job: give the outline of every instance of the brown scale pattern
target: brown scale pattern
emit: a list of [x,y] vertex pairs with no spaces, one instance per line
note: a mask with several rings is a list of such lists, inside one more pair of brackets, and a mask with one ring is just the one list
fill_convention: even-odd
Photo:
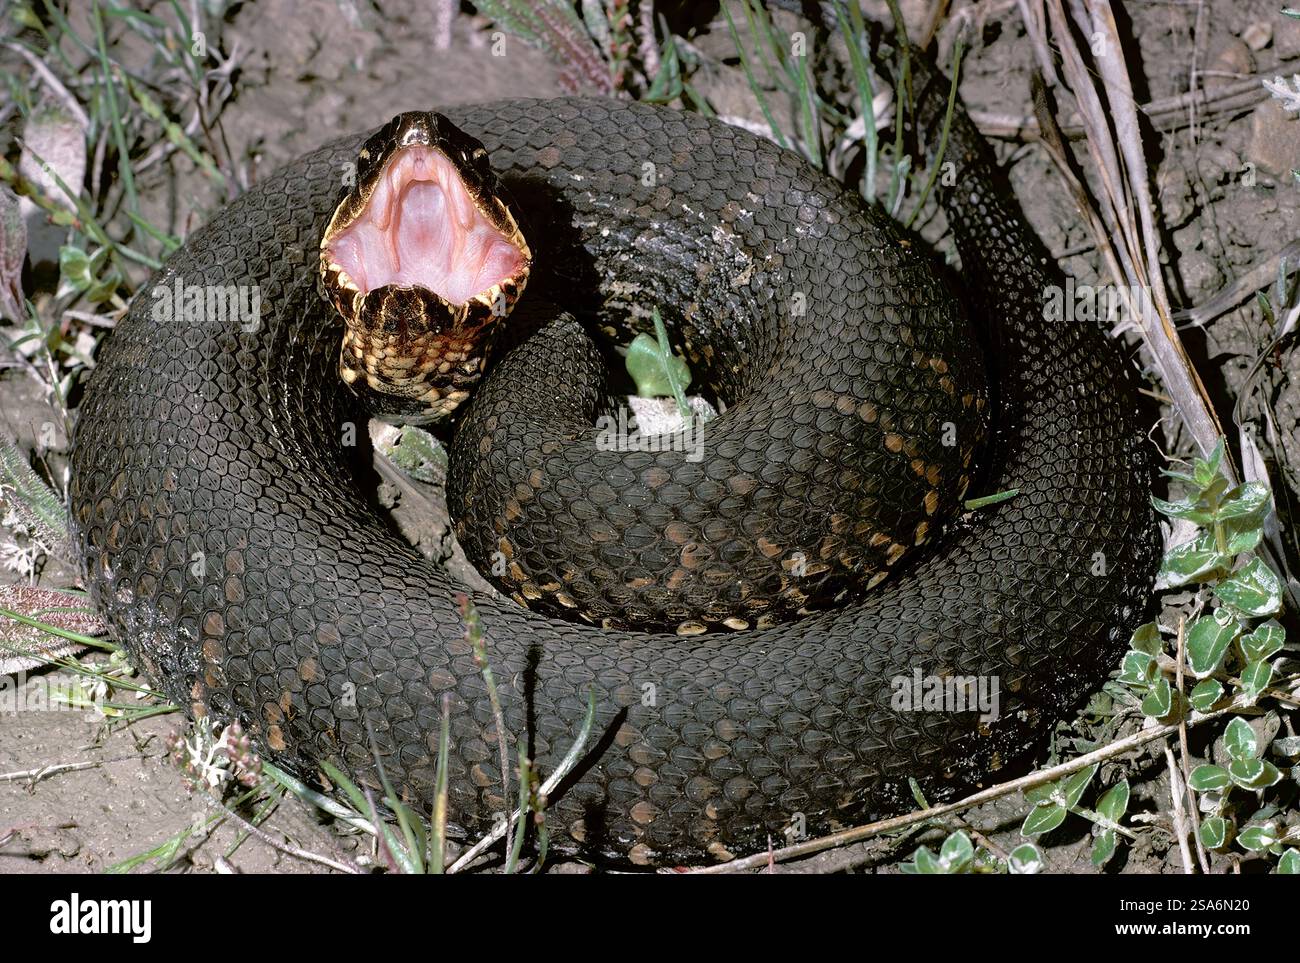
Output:
[[[963,364],[938,364],[937,348],[961,357],[958,335],[973,336],[942,312],[908,311],[909,343],[879,353],[865,350],[898,337],[863,308],[849,309],[859,351],[839,351],[816,331],[796,331],[788,342],[797,355],[755,362],[773,373],[677,451],[610,450],[609,438],[591,427],[598,413],[614,410],[605,386],[606,362],[572,315],[551,323],[544,307],[516,314],[515,323],[537,330],[508,352],[477,392],[453,445],[447,497],[461,542],[477,567],[520,604],[558,616],[617,628],[697,634],[708,629],[766,627],[861,594],[859,589],[879,582],[953,512],[970,479],[966,468],[984,431],[985,400],[977,351],[966,351]],[[821,362],[813,364],[800,345],[822,344]],[[707,303],[706,292],[696,291],[693,303]],[[944,446],[945,427],[957,444]]]
[[[944,534],[936,551],[850,606],[769,630],[691,637],[604,630],[554,619],[476,595],[509,729],[548,771],[568,749],[595,689],[599,735],[592,759],[553,801],[548,820],[560,845],[645,862],[714,858],[761,848],[799,813],[812,833],[910,804],[909,775],[939,799],[1019,753],[1110,666],[1143,604],[1155,557],[1146,457],[1121,358],[1092,325],[1046,327],[1037,308],[1046,282],[1026,229],[988,187],[986,154],[961,114],[949,145],[962,166],[946,198],[967,272],[996,298],[995,436],[981,491],[1020,486],[1021,495]],[[316,293],[317,242],[337,199],[337,176],[363,139],[350,136],[301,159],[230,205],[171,258],[154,284],[260,284],[265,314],[256,330],[201,316],[160,327],[150,320],[148,290],[106,345],[84,402],[73,458],[72,506],[90,589],[141,667],[176,700],[224,719],[239,717],[271,759],[310,777],[327,757],[373,786],[372,751],[408,797],[429,801],[442,693],[451,694],[450,814],[457,827],[476,834],[504,807],[490,704],[458,613],[455,582],[397,538],[367,507],[344,439],[350,422],[364,438],[364,414],[337,377],[342,324]],[[903,360],[898,391],[919,390],[933,375],[907,364],[914,349],[957,365],[960,355],[924,340],[957,324],[946,289],[873,218],[790,153],[694,115],[606,101],[509,102],[447,111],[452,120],[486,144],[536,249],[534,286],[580,312],[600,305],[611,320],[631,303],[664,305],[679,343],[702,363],[701,375],[741,407],[746,391],[780,383],[789,393],[779,410],[788,439],[749,422],[718,442],[736,464],[779,447],[788,463],[838,455],[840,431],[855,418],[800,391],[807,384],[857,400],[874,392],[918,445],[932,428],[929,410],[893,407],[876,365]],[[989,727],[970,714],[910,713],[892,710],[890,679],[914,670],[1000,676],[1003,714]],[[769,295],[807,286],[818,328],[799,340]],[[711,476],[707,460],[675,483],[716,499],[728,478]],[[801,504],[855,488],[811,470]],[[595,479],[573,467],[574,486],[621,485],[645,470],[631,457],[625,475]],[[912,478],[898,486],[912,512],[925,492]],[[786,519],[752,520],[785,542]],[[670,175],[642,188],[645,161]],[[581,546],[583,532],[559,527],[556,540]],[[942,93],[922,93],[929,116],[942,109]],[[1091,574],[1098,551],[1108,560],[1104,577]],[[880,339],[871,343],[853,329],[864,322]],[[788,371],[752,363],[783,358]]]

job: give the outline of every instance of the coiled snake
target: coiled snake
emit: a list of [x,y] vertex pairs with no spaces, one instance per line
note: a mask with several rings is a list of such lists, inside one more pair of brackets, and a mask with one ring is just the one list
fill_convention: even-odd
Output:
[[[595,451],[593,427],[553,439],[536,396],[582,427],[600,407],[598,387],[570,387],[559,363],[591,382],[590,350],[552,326],[501,363],[540,395],[485,385],[466,468],[453,468],[496,548],[504,512],[546,546],[604,570],[589,584],[592,625],[565,621],[474,592],[509,733],[547,773],[570,747],[595,689],[598,723],[585,760],[551,798],[546,820],[558,845],[643,863],[724,858],[764,847],[796,825],[811,834],[910,805],[909,776],[937,799],[984,778],[1021,752],[1111,667],[1148,594],[1156,554],[1147,461],[1125,362],[1093,323],[1044,320],[1049,263],[995,183],[991,155],[960,107],[955,114],[939,193],[955,233],[978,332],[928,256],[858,197],[772,143],[698,115],[631,103],[568,97],[447,109],[446,117],[483,144],[533,252],[529,290],[612,329],[658,305],[679,348],[729,408],[706,433],[702,461],[677,452]],[[373,786],[376,754],[400,793],[422,804],[431,800],[443,695],[450,695],[449,812],[454,825],[473,835],[506,810],[492,706],[463,624],[456,581],[401,540],[368,504],[351,437],[367,416],[338,374],[343,322],[317,289],[318,247],[365,135],[342,138],[294,162],[228,205],[169,259],[103,348],[82,408],[73,452],[72,511],[93,596],[139,664],[177,702],[221,721],[238,717],[270,758],[310,778],[326,758]],[[995,679],[999,711],[897,701],[913,680]],[[256,286],[262,315],[251,323],[178,301],[169,315],[155,306],[194,287]],[[937,128],[947,90],[917,74],[918,124]],[[530,584],[527,555],[518,555],[515,594],[564,607],[564,587]],[[1019,490],[1016,496],[944,525],[967,494]],[[675,630],[651,633],[621,629],[621,604]],[[843,585],[846,572],[893,575],[867,594]],[[530,434],[550,457],[538,466],[515,454]],[[689,610],[749,631],[703,633]],[[664,537],[641,550],[643,527],[658,524]]]

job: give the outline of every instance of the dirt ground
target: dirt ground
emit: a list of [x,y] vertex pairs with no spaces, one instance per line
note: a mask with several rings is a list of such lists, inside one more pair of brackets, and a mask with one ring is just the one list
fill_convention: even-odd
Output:
[[[249,181],[342,132],[364,128],[401,110],[480,100],[562,93],[557,65],[513,38],[504,57],[493,56],[481,24],[464,15],[455,18],[449,50],[435,50],[434,4],[404,0],[376,5],[309,0],[301,3],[236,3],[227,12],[226,43],[238,42],[243,64],[236,95],[222,116],[233,156],[246,158]],[[126,727],[108,727],[85,714],[65,711],[0,714],[0,872],[98,871],[158,846],[212,812],[202,797],[189,792],[168,755],[168,735],[183,723],[179,715],[157,717]],[[1148,137],[1172,289],[1179,305],[1201,304],[1295,240],[1300,188],[1290,168],[1300,165],[1300,123],[1287,119],[1273,100],[1206,117]],[[1202,85],[1230,84],[1254,72],[1300,72],[1300,22],[1280,16],[1273,0],[1205,0],[1201,3],[1129,2],[1120,29],[1135,40],[1128,54],[1143,102],[1184,94],[1196,63]],[[1268,324],[1252,296],[1205,326],[1186,325],[1181,334],[1223,413],[1244,395],[1245,417],[1261,425],[1281,459],[1271,466],[1280,504],[1300,492],[1300,365],[1292,352],[1280,353],[1247,383],[1252,362],[1269,340]],[[177,870],[320,872],[325,866],[281,852],[285,842],[335,859],[366,861],[369,845],[326,825],[296,801],[285,802],[265,828],[278,846],[253,838],[228,855],[238,830],[226,824],[212,838],[198,834],[186,843]],[[960,93],[973,113],[1032,117],[1028,79],[1033,57],[1013,2],[985,2],[964,62]],[[1104,280],[1103,267],[1084,224],[1040,147],[1003,141],[998,144],[1030,221],[1066,271],[1085,283]],[[139,185],[155,220],[183,236],[196,226],[195,211],[214,209],[222,200],[182,155],[176,155]],[[54,416],[42,391],[20,368],[0,372],[4,422],[26,449]],[[1157,818],[1155,831],[1144,834],[1109,867],[1109,872],[1177,872],[1179,860]],[[1151,765],[1118,764],[1102,770],[1107,785],[1124,773],[1135,783],[1133,810],[1167,810],[1168,792],[1163,760],[1152,753]],[[1007,850],[1016,846],[1025,804],[1014,799],[966,813],[967,822]],[[1087,823],[1080,830],[1057,833],[1046,849],[1052,871],[1091,872]],[[794,866],[801,872],[873,865],[910,852],[918,836],[901,846],[825,854]],[[710,95],[759,120],[737,66],[720,64],[700,83]],[[1188,442],[1171,418],[1154,436],[1169,450],[1187,450]],[[43,585],[74,585],[72,574],[52,564],[39,574]],[[718,25],[696,43],[706,53],[726,47],[726,31]]]

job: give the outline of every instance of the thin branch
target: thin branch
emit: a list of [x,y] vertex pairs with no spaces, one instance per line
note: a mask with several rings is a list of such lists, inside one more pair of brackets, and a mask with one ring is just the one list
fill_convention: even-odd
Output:
[[215,807],[220,809],[246,831],[274,849],[286,855],[312,862],[349,874],[361,874],[362,870],[354,865],[344,863],[290,844],[280,842],[256,825],[244,818],[207,792],[200,790],[201,794]]
[[1183,811],[1184,804],[1182,780],[1179,775],[1178,766],[1171,748],[1166,744],[1164,752],[1169,776],[1174,832],[1177,839],[1184,874],[1193,875],[1192,859],[1187,841],[1188,830]]
[[[1294,72],[1300,65],[1293,61],[1287,61],[1269,70],[1257,73],[1239,81],[1210,89],[1200,88],[1192,95],[1187,93],[1153,100],[1137,107],[1157,130],[1170,131],[1185,127],[1189,122],[1188,110],[1194,106],[1201,110],[1201,122],[1216,114],[1249,109],[1268,96],[1261,83],[1281,73]],[[1019,140],[1036,138],[1041,134],[1041,123],[1033,116],[1016,115],[986,110],[970,110],[970,116],[985,136]],[[1073,116],[1060,125],[1064,136],[1073,140],[1085,138],[1088,134],[1084,125]]]
[[33,785],[45,778],[59,773],[86,770],[99,767],[104,763],[97,761],[59,764],[52,764],[33,769],[0,773],[0,782],[13,782],[30,779]]
[[[1198,803],[1190,789],[1190,773],[1189,752],[1185,720],[1180,719],[1179,728],[1179,756],[1182,779],[1183,795],[1188,800],[1192,821],[1192,831],[1196,846],[1198,861],[1204,874],[1209,874],[1208,860],[1200,835],[1200,824]],[[1177,692],[1182,696],[1185,661],[1186,626],[1186,616],[1180,617],[1177,636],[1177,672],[1176,676]],[[1171,770],[1171,783],[1173,775]]]

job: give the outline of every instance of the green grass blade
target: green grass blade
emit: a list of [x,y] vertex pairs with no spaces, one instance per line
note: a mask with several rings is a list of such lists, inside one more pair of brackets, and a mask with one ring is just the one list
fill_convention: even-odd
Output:
[[915,204],[905,226],[910,228],[923,207],[931,192],[941,168],[948,140],[957,92],[959,74],[964,44],[960,38],[956,41],[950,87],[938,149],[922,191]]
[[448,783],[449,727],[450,695],[444,694],[442,702],[442,719],[440,728],[438,756],[435,780],[435,794],[432,824],[432,836],[431,871],[435,874],[443,874],[445,869],[445,851],[448,804]]
[[806,54],[793,58],[797,62],[796,75],[800,115],[804,131],[804,140],[810,162],[816,167],[822,168],[823,148],[820,115],[815,85],[808,62],[809,56]]
[[835,5],[838,19],[844,33],[844,39],[848,48],[862,106],[866,162],[861,194],[869,200],[874,200],[875,196],[879,146],[874,107],[875,94],[868,62],[861,45],[867,34],[860,9],[856,1],[850,4],[847,16],[842,0],[837,0]]
[[122,113],[117,100],[116,84],[114,80],[111,61],[108,55],[100,0],[92,0],[92,20],[95,30],[97,50],[101,68],[101,81],[109,113],[110,125],[118,155],[118,170],[128,202],[129,209],[139,212],[139,205],[125,132],[121,121]]
[[725,3],[722,8],[726,18],[731,35],[749,85],[769,127],[778,144],[788,150],[789,144],[783,132],[776,122],[761,88],[755,76],[749,54],[742,42],[734,21]]
[[896,91],[895,109],[894,167],[890,184],[888,209],[893,213],[897,212],[906,189],[906,173],[909,167],[904,167],[903,154],[903,138],[905,123],[905,116],[911,105],[910,43],[907,35],[905,23],[896,0],[887,0],[896,31],[896,38],[901,54],[900,80]]

